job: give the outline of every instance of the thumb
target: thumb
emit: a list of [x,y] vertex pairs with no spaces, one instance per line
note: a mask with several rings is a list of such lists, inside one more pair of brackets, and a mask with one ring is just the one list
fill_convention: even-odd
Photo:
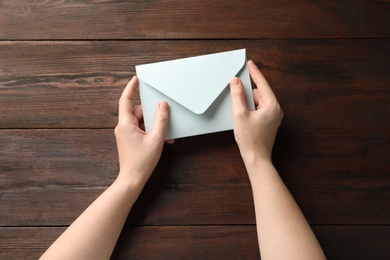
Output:
[[230,90],[232,101],[233,111],[233,115],[241,114],[246,112],[248,111],[246,103],[245,95],[245,91],[241,81],[239,78],[235,77],[230,81]]
[[163,142],[165,140],[165,136],[168,123],[169,111],[169,106],[167,102],[166,101],[162,101],[158,103],[155,114],[154,125],[151,134],[153,136],[158,140]]

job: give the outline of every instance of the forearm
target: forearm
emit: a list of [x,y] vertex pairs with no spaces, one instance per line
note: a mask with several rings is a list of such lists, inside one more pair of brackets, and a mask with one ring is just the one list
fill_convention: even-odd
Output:
[[118,123],[114,130],[117,143],[120,168],[120,172],[115,182],[80,215],[74,222],[52,245],[40,259],[109,259],[113,251],[129,212],[139,195],[158,162],[163,148],[165,135],[168,123],[169,111],[169,104],[165,101],[160,102],[156,108],[155,121],[152,132],[147,135],[140,127],[142,119],[142,110],[140,106],[133,107],[131,100],[138,85],[138,77],[133,77],[124,90],[119,101],[119,110]]
[[41,259],[109,259],[112,253],[116,243],[130,210],[140,193],[143,187],[143,183],[136,183],[118,178],[113,184],[90,205],[55,242],[45,253]]
[[256,162],[246,163],[247,168],[252,188],[255,207],[258,238],[262,259],[326,259],[318,242],[304,216],[293,198],[274,167],[271,160],[257,160]]

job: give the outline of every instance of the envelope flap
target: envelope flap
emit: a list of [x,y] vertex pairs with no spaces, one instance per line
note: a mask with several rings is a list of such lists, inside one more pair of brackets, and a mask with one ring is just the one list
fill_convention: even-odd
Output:
[[136,66],[137,76],[144,82],[162,93],[188,109],[197,114],[203,114],[214,101],[227,86],[231,78],[237,75],[246,62],[246,58],[245,49],[238,50],[207,55],[142,65]]

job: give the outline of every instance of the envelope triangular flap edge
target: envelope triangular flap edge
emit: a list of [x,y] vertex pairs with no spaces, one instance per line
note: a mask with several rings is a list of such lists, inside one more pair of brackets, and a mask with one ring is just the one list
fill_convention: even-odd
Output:
[[204,113],[227,86],[231,78],[237,75],[245,64],[246,60],[246,49],[231,51],[193,57],[136,66],[137,76],[144,82],[198,115]]

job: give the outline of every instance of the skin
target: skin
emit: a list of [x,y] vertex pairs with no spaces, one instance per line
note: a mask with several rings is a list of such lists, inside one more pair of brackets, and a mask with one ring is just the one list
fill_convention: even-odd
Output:
[[[231,80],[230,85],[233,108],[234,134],[247,171],[251,185],[255,207],[257,230],[260,250],[262,259],[326,259],[318,242],[305,218],[278,174],[272,163],[271,157],[274,141],[283,116],[282,111],[275,96],[264,77],[252,61],[248,61],[248,65],[251,76],[257,86],[253,91],[256,107],[256,111],[248,111],[246,104],[242,83],[237,77]],[[161,157],[167,125],[169,118],[169,107],[166,101],[160,102],[156,108],[154,128],[148,135],[142,128],[142,110],[140,106],[133,107],[131,99],[138,85],[138,77],[133,77],[124,90],[119,102],[119,111],[118,124],[115,129],[119,157],[120,171],[117,178],[112,185],[89,206],[49,248],[40,259],[109,259],[113,251],[128,214]],[[167,143],[174,143],[170,139]]]
[[237,78],[233,78],[230,83],[233,106],[234,134],[250,180],[255,207],[257,231],[260,250],[262,259],[326,259],[324,254],[315,236],[301,211],[280,177],[272,163],[271,157],[274,141],[283,116],[283,113],[277,100],[268,83],[253,62],[249,60],[248,65],[251,76],[257,87],[253,92],[256,107],[256,111],[248,111],[246,104],[242,82]]
[[41,259],[109,259],[131,208],[135,202],[154,169],[161,155],[163,147],[168,118],[168,104],[161,101],[156,109],[154,128],[150,134],[146,134],[139,126],[142,118],[142,111],[139,106],[133,107],[131,103],[131,99],[138,85],[138,77],[133,77],[123,92],[119,102],[119,114],[118,123],[115,129],[119,158],[120,170],[118,177],[111,186],[88,207],[55,242],[50,247],[42,256]]

